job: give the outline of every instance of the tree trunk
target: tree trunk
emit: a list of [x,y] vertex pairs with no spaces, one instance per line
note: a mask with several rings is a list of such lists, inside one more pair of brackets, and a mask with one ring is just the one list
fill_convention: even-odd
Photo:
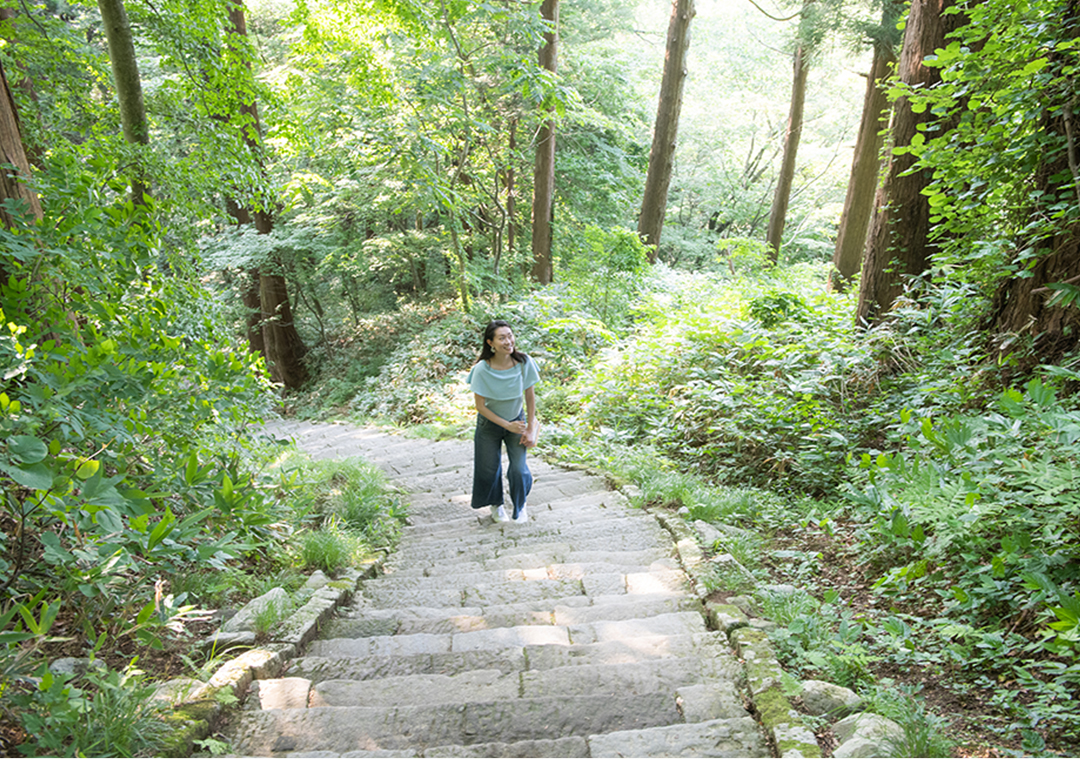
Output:
[[794,73],[788,121],[785,134],[783,153],[780,172],[772,203],[766,237],[770,257],[774,264],[778,261],[794,177],[798,147],[800,142],[809,69],[808,56],[809,52],[801,42],[796,49],[793,60]]
[[881,152],[884,142],[884,132],[888,125],[889,115],[887,93],[880,83],[887,75],[896,59],[892,48],[886,45],[875,45],[872,67],[868,79],[863,111],[855,147],[852,167],[833,257],[833,270],[829,281],[830,287],[840,292],[845,291],[861,266],[881,165]]
[[510,120],[509,129],[509,141],[508,150],[509,158],[505,175],[505,183],[507,194],[506,208],[507,212],[507,237],[506,250],[508,255],[512,259],[516,246],[516,190],[515,183],[516,179],[514,165],[516,150],[516,140],[517,118]]
[[[1032,363],[1057,363],[1066,355],[1075,351],[1080,340],[1080,255],[1080,223],[1074,222],[1047,239],[1017,241],[1016,252],[1034,248],[1046,251],[1031,268],[1019,257],[1013,262],[1018,276],[1003,280],[995,296],[990,325],[995,333],[1030,335],[1034,337],[1034,346],[1029,356]],[[1029,213],[1031,217],[1053,217],[1057,212],[1052,208],[1065,202],[1080,204],[1080,162],[1077,158],[1080,122],[1071,105],[1054,109],[1047,103],[1040,131],[1047,136],[1045,144],[1062,146],[1044,153],[1041,164],[1034,176]],[[1080,3],[1074,0],[1067,4],[1058,22],[1071,40],[1080,39]],[[1055,51],[1050,57],[1054,75],[1066,79],[1062,70],[1073,61],[1064,54]],[[1051,284],[1063,284],[1068,289],[1063,292],[1050,288]],[[1062,295],[1071,296],[1062,303]]]
[[[31,168],[23,145],[18,115],[13,97],[7,81],[2,62],[0,62],[0,85],[2,89],[0,96],[0,163],[9,164],[16,168],[12,173],[7,170],[0,171],[0,200],[15,199],[25,204],[27,214],[37,220],[41,220],[43,213],[39,198],[27,183],[31,176]],[[13,226],[15,219],[4,205],[0,205],[0,224],[9,228]]]
[[638,228],[638,234],[650,249],[650,261],[655,262],[665,217],[668,191],[672,172],[683,89],[686,76],[685,62],[690,40],[689,25],[696,12],[692,0],[673,0],[668,32],[665,61],[658,106]]
[[[859,324],[872,324],[878,321],[902,292],[904,277],[925,273],[934,249],[928,239],[930,213],[928,199],[922,193],[929,179],[923,172],[907,173],[915,159],[909,154],[895,156],[890,154],[884,183],[878,193],[864,254],[857,315]],[[938,70],[927,67],[922,63],[925,56],[946,45],[946,35],[964,23],[963,14],[944,15],[944,11],[956,4],[956,0],[913,0],[906,23],[898,71],[898,78],[907,84],[924,88],[931,87],[940,81]],[[908,100],[902,97],[894,105],[891,140],[894,146],[906,147],[931,115],[914,113]]]
[[[98,0],[108,45],[110,60],[116,87],[122,125],[125,139],[129,144],[149,145],[149,125],[145,108],[139,72],[130,25],[122,0]],[[132,196],[136,205],[142,205],[149,192],[149,188],[141,168],[137,168],[132,181]]]
[[[272,379],[290,389],[299,388],[308,377],[302,359],[307,350],[294,324],[285,278],[282,274],[267,274],[268,265],[264,263],[261,270],[248,270],[252,282],[242,291],[242,299],[249,312],[247,323],[249,349],[263,354],[269,367]],[[244,141],[257,163],[259,172],[263,172],[262,158],[261,129],[257,104],[254,99],[241,93],[239,110],[245,116],[245,123],[240,124]],[[273,214],[270,208],[249,209],[230,201],[230,212],[240,224],[253,223],[258,234],[269,234],[274,228]],[[231,0],[228,11],[229,29],[239,37],[247,36],[244,4],[242,0]],[[261,335],[256,334],[256,325],[261,325]]]
[[[553,236],[555,169],[555,152],[554,121],[550,119],[543,123],[538,134],[535,158],[532,233],[532,251],[533,257],[532,278],[543,286],[553,282],[553,262],[552,258]],[[552,29],[545,34],[545,44],[539,55],[539,65],[554,74],[557,70],[557,48],[558,0],[543,0],[541,7],[541,16],[552,24]]]
[[261,273],[260,278],[260,298],[262,310],[262,331],[266,349],[266,356],[272,379],[291,389],[299,388],[307,379],[307,373],[302,358],[306,350],[293,321],[284,275]]

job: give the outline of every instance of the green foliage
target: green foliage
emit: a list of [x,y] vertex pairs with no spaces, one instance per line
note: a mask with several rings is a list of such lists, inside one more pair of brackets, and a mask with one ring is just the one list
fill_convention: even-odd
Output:
[[904,449],[891,454],[863,455],[862,465],[871,476],[856,505],[874,524],[871,554],[884,570],[877,584],[894,595],[922,594],[928,586],[938,587],[946,612],[970,619],[977,625],[1018,615],[1033,604],[1045,615],[1056,605],[1068,616],[1069,592],[1063,596],[1057,589],[1073,589],[1080,579],[1075,570],[1080,535],[1077,531],[1076,474],[1075,463],[1080,437],[1077,412],[1064,408],[1053,390],[1037,380],[1031,380],[1023,393],[1012,389],[1000,395],[994,408],[983,414],[957,415],[936,421],[905,414],[895,437],[904,442]]
[[[921,169],[934,178],[926,190],[936,234],[944,250],[938,261],[950,267],[949,277],[965,279],[990,289],[999,278],[1021,269],[1030,269],[1048,250],[1045,243],[1052,235],[1069,230],[1077,218],[1075,179],[1067,170],[1048,175],[1057,166],[1065,166],[1070,148],[1066,130],[1048,127],[1060,119],[1068,123],[1074,90],[1073,80],[1080,50],[1066,20],[1071,18],[1064,2],[1010,2],[994,0],[965,9],[969,23],[955,33],[946,47],[929,56],[926,63],[939,69],[942,85],[910,93],[897,85],[893,94],[910,97],[914,111],[931,115],[930,122],[905,151],[915,156]],[[1046,186],[1033,190],[1032,179],[1042,172]]]
[[375,466],[358,459],[334,460],[313,460],[288,455],[277,463],[277,467],[294,475],[289,490],[289,500],[293,510],[294,524],[321,527],[334,527],[363,538],[364,542],[373,549],[385,549],[393,547],[405,515],[399,497],[391,491],[384,474]]
[[[579,380],[576,387],[582,408],[580,422],[591,431],[616,430],[623,441],[649,440],[671,456],[696,463],[702,472],[728,482],[764,485],[790,481],[825,493],[841,482],[846,469],[845,456],[854,441],[870,432],[861,428],[859,388],[851,385],[852,369],[871,360],[855,343],[840,301],[815,294],[812,301],[786,289],[744,307],[742,291],[749,283],[699,279],[692,285],[673,275],[642,309],[649,321],[640,322],[634,335]],[[771,319],[797,311],[797,303],[806,303],[796,319],[788,319],[773,329],[738,318],[745,307]]]
[[349,534],[332,525],[315,530],[306,531],[299,536],[298,558],[302,566],[314,570],[320,570],[332,576],[348,567],[365,553],[366,548],[358,537]]
[[903,734],[898,738],[887,737],[887,746],[891,755],[895,757],[952,757],[954,743],[950,736],[946,718],[928,712],[924,702],[916,697],[914,690],[896,687],[887,682],[864,689],[860,694],[868,710],[894,721],[901,727]]
[[766,590],[757,597],[766,617],[780,623],[770,634],[778,654],[787,665],[802,673],[815,672],[822,680],[855,689],[872,681],[871,665],[876,660],[865,641],[863,627],[850,610],[840,603],[835,593],[828,595],[825,603],[819,606],[806,592],[781,587]]
[[91,668],[82,677],[54,674],[43,664],[36,673],[37,683],[33,689],[12,694],[12,701],[18,709],[23,726],[30,739],[18,748],[28,756],[131,757],[152,756],[165,739],[168,727],[157,714],[150,699],[154,688],[142,682],[141,673],[131,664],[124,672]]
[[581,238],[582,247],[570,256],[564,249],[562,255],[569,259],[567,273],[572,302],[580,305],[581,310],[594,316],[609,330],[620,332],[628,325],[636,298],[644,283],[644,276],[648,267],[648,253],[639,236],[631,230],[616,228],[606,231],[589,225],[583,232]]

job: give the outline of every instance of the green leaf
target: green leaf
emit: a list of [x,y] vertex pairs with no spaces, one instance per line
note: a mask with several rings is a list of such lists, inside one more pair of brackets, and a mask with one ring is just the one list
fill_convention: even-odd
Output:
[[79,465],[76,471],[76,477],[82,480],[86,480],[92,477],[98,472],[100,465],[96,460],[86,460]]
[[52,469],[43,463],[37,463],[28,466],[2,465],[3,471],[17,483],[25,488],[36,490],[50,490],[56,473]]
[[176,523],[176,519],[170,509],[166,508],[165,514],[154,528],[149,537],[147,545],[147,551],[150,551],[166,537],[171,533]]
[[48,453],[48,446],[37,437],[25,435],[17,435],[8,439],[8,452],[24,464],[34,464],[43,461]]

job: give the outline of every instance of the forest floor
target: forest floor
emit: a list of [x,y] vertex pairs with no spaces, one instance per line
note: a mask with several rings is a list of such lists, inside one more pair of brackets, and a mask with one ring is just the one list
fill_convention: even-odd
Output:
[[[956,757],[1005,757],[1023,755],[1019,737],[1010,736],[1007,728],[1014,718],[992,708],[991,692],[929,667],[908,664],[900,665],[880,658],[870,662],[869,669],[879,682],[886,679],[917,691],[930,713],[948,720],[950,736],[957,742],[951,754]],[[822,532],[812,537],[805,531],[786,533],[781,531],[774,538],[778,548],[822,553],[817,567],[819,588],[836,590],[857,619],[880,621],[889,614],[907,611],[891,607],[886,610],[880,597],[871,591],[874,579],[854,540],[845,542],[842,531],[829,536]]]

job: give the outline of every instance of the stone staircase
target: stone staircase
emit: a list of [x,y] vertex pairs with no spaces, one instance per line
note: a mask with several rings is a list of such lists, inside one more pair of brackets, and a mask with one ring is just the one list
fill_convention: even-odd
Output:
[[285,678],[255,682],[251,695],[225,731],[235,752],[251,756],[360,757],[749,757],[770,754],[761,727],[745,710],[741,690],[742,668],[722,634],[707,630],[700,606],[675,558],[671,536],[648,514],[627,507],[621,494],[608,490],[602,479],[529,460],[537,480],[529,500],[529,523],[495,523],[487,510],[470,509],[471,443],[414,440],[347,426],[280,422],[274,433],[292,437],[316,458],[361,456],[381,466],[409,494],[411,523],[381,577],[366,581],[354,599],[288,669]]

